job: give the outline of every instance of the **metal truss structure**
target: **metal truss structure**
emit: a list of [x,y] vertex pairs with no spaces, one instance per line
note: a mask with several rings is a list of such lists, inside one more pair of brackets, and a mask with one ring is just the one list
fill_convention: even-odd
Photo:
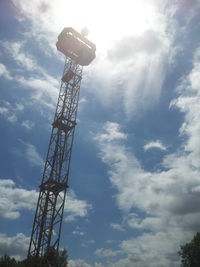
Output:
[[83,36],[71,28],[65,28],[58,38],[57,47],[66,57],[63,75],[61,81],[61,85],[55,115],[52,125],[52,129],[41,185],[39,186],[40,190],[33,225],[30,243],[28,253],[28,259],[33,261],[35,267],[40,266],[57,266],[57,264],[51,262],[49,255],[53,252],[58,255],[65,200],[68,186],[68,180],[69,172],[76,121],[80,88],[82,76],[82,70],[84,65],[88,65],[95,57],[95,53],[96,47],[88,40]]

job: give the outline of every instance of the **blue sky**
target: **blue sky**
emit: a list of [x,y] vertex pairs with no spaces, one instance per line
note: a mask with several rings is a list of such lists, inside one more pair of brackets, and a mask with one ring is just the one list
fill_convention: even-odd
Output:
[[90,31],[88,38],[97,45],[97,57],[90,66],[84,68],[77,125],[69,181],[70,188],[67,195],[61,239],[61,247],[67,247],[71,267],[170,267],[181,266],[177,253],[181,245],[189,241],[200,228],[200,148],[199,144],[200,128],[200,15],[200,1],[159,1],[151,0],[145,1],[113,0],[92,1],[36,0],[28,2],[24,0],[1,0],[0,5],[0,126],[1,133],[0,149],[0,254],[7,253],[20,259],[26,256],[28,247],[37,197],[50,135],[51,126],[58,94],[60,80],[64,64],[64,58],[56,49],[57,36],[64,27],[71,26],[80,31],[86,25]]

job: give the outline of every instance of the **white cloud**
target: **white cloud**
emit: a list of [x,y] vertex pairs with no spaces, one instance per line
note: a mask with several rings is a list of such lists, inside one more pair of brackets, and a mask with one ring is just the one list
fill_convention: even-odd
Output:
[[126,139],[126,134],[123,133],[119,131],[119,125],[117,123],[111,122],[107,121],[103,127],[104,132],[96,135],[94,138],[96,140],[100,142],[106,142],[117,141],[121,140]]
[[17,81],[23,86],[32,90],[32,96],[31,94],[32,99],[41,104],[52,109],[53,108],[55,108],[55,104],[58,96],[58,92],[59,86],[58,80],[47,74],[45,74],[45,76],[41,78],[41,76],[28,78],[20,77],[17,78]]
[[156,52],[160,47],[162,41],[160,35],[152,30],[147,30],[147,31],[143,33],[144,34],[137,37],[135,36],[130,36],[126,37],[122,40],[119,40],[115,47],[108,52],[108,55],[110,59],[116,61],[116,64],[117,62],[125,60],[130,59],[130,56],[137,55],[137,52],[141,53],[150,54],[155,54]]
[[[155,46],[156,50],[149,51],[149,43],[153,42],[148,31],[138,36],[131,35],[126,37],[121,37],[120,41],[115,43],[108,53],[106,57],[101,57],[101,55],[97,55],[96,61],[90,71],[88,80],[86,80],[87,84],[87,90],[92,89],[92,93],[99,97],[103,105],[119,105],[123,110],[127,117],[130,118],[140,112],[144,112],[154,105],[158,103],[162,90],[162,88],[170,58],[173,50],[171,47],[172,42],[172,38],[167,35],[163,32],[155,31],[150,34],[154,36],[154,39],[160,39]],[[143,50],[134,50],[135,43],[139,43],[144,40]],[[132,49],[127,49],[128,40],[130,40],[129,45]],[[89,87],[89,83],[93,85]]]
[[153,148],[159,149],[165,151],[167,149],[166,146],[164,146],[160,140],[155,140],[157,141],[151,141],[144,145],[144,150],[146,151]]
[[[177,253],[181,245],[190,240],[195,232],[199,230],[200,210],[200,193],[199,189],[200,185],[200,150],[199,146],[200,126],[199,118],[200,114],[200,80],[199,76],[200,68],[200,49],[194,55],[193,67],[190,73],[182,79],[178,89],[180,96],[172,102],[171,107],[174,106],[184,113],[184,120],[183,125],[180,129],[180,134],[184,137],[184,141],[181,146],[176,152],[166,155],[162,163],[164,168],[155,172],[149,172],[144,170],[138,160],[130,149],[123,144],[122,139],[115,142],[109,141],[104,138],[99,140],[99,145],[102,161],[109,165],[109,178],[111,183],[116,189],[116,198],[119,208],[123,211],[125,219],[124,222],[130,227],[134,229],[139,230],[141,234],[136,238],[130,238],[121,242],[121,251],[127,255],[117,262],[110,263],[110,266],[131,266],[142,267],[146,266],[151,267],[171,266],[172,263],[176,266],[180,265]],[[140,215],[132,212],[134,208],[141,210],[144,216],[140,217]],[[104,132],[96,134],[99,136],[106,134],[105,127]],[[150,233],[145,233],[144,229],[150,231]],[[116,130],[121,133],[119,126]]]
[[44,161],[41,156],[38,152],[35,146],[29,143],[24,143],[26,142],[20,141],[24,144],[25,148],[25,156],[27,160],[28,161],[29,161],[32,166],[36,166],[43,167],[44,165]]
[[94,242],[96,241],[92,239],[90,240],[86,243],[92,244],[96,243]]
[[30,210],[35,210],[38,194],[36,191],[32,190],[28,190],[20,188],[15,187],[15,184],[13,180],[7,179],[2,179],[4,180],[0,180],[0,216],[4,218],[11,219],[16,219],[20,217],[20,211],[25,209]]
[[[127,253],[127,257],[116,263],[111,264],[110,266],[132,266],[134,261],[134,266],[145,267],[144,262],[148,262],[148,266],[169,266],[170,262],[178,262],[178,257],[177,252],[180,246],[198,230],[198,223],[200,216],[200,210],[199,191],[193,189],[199,186],[200,182],[199,177],[200,173],[191,163],[191,154],[179,153],[166,156],[163,164],[169,170],[153,173],[144,171],[139,162],[131,151],[120,142],[108,142],[99,140],[102,161],[109,165],[109,178],[112,184],[117,189],[116,199],[120,209],[124,212],[126,218],[124,222],[130,227],[137,230],[143,230],[139,236],[137,239],[123,240],[121,248],[123,252]],[[145,214],[145,218],[141,218],[138,214],[131,213],[132,208],[140,209]],[[144,247],[149,251],[144,258],[143,248],[138,247],[138,244],[145,242]],[[159,260],[155,257],[153,251],[159,251]],[[153,233],[146,235],[144,231],[149,230]],[[163,242],[165,240],[162,247],[159,242]],[[131,247],[130,251],[127,246]]]
[[6,107],[0,107],[0,114],[2,115],[4,115],[8,114],[8,108]]
[[100,263],[95,262],[94,265],[91,265],[84,260],[80,259],[77,259],[73,260],[69,260],[68,264],[69,266],[70,267],[103,267],[105,266]]
[[28,70],[32,70],[37,69],[37,65],[34,60],[31,56],[30,54],[24,52],[23,49],[23,45],[25,45],[21,42],[6,42],[8,41],[2,42],[1,40],[1,43],[0,43],[11,57],[16,61],[19,66],[24,68]]
[[[38,193],[34,190],[29,190],[21,188],[16,187],[14,181],[10,179],[0,179],[0,217],[8,219],[16,219],[20,217],[20,212],[23,210],[28,210],[33,211],[35,210],[38,197]],[[67,219],[69,216],[73,220],[79,217],[84,217],[88,216],[88,212],[92,207],[90,203],[89,205],[86,201],[77,199],[77,198],[74,192],[69,190],[69,193],[67,194],[64,213]]]
[[92,205],[83,200],[78,200],[74,192],[75,191],[70,190],[67,194],[65,206],[66,217],[64,219],[65,222],[70,222],[80,217],[85,217],[88,215],[88,211],[92,209]]
[[[120,130],[118,125],[114,122],[114,129],[111,127],[98,134],[96,138],[99,142],[102,160],[109,165],[109,177],[111,182],[115,187],[117,191],[116,199],[119,207],[130,215],[131,209],[136,207],[142,210],[146,218],[132,215],[127,217],[127,224],[133,228],[148,229],[154,233],[140,235],[136,241],[141,245],[141,249],[137,247],[134,239],[125,240],[120,247],[127,253],[127,257],[112,266],[133,266],[133,261],[136,266],[145,266],[142,258],[143,242],[145,242],[144,250],[156,251],[158,245],[160,256],[157,264],[147,252],[148,266],[165,266],[169,265],[170,260],[176,262],[176,251],[172,252],[169,247],[175,248],[183,241],[191,236],[198,229],[197,224],[199,220],[199,167],[200,159],[199,136],[200,131],[199,118],[199,57],[197,52],[192,72],[183,80],[179,89],[181,96],[172,103],[185,114],[185,121],[180,130],[180,134],[184,135],[187,139],[181,148],[176,153],[166,156],[163,162],[165,170],[154,173],[144,171],[140,163],[131,150],[122,143],[126,135]],[[128,25],[122,24],[122,28],[115,27],[107,29],[112,33],[117,29],[116,41],[112,46],[108,46],[105,51],[98,52],[98,57],[93,66],[87,73],[86,86],[89,79],[93,86],[87,88],[101,99],[102,103],[122,105],[127,117],[135,115],[138,111],[145,110],[158,102],[160,96],[168,65],[173,54],[173,35],[175,31],[169,32],[175,26],[169,17],[158,11],[157,1],[149,1],[150,13],[146,12],[148,9],[142,9],[148,22],[149,28],[143,27],[142,31],[136,34],[125,32],[129,23],[133,27],[139,28],[139,24],[132,22],[138,16],[127,16],[128,20]],[[66,10],[62,6],[63,1],[52,3],[33,1],[28,4],[22,0],[14,2],[23,16],[31,21],[33,27],[28,31],[41,40],[46,35],[49,41],[55,32],[59,32],[58,28],[67,24],[60,23],[63,16],[57,16]],[[41,99],[47,92],[48,83],[40,78],[20,78],[18,82],[35,90],[36,94],[35,99]],[[100,23],[103,34],[99,36],[104,43],[109,42],[109,36]],[[126,40],[131,42],[125,55],[124,49],[127,45]],[[129,8],[130,4],[122,6],[128,6],[131,13],[138,9]],[[166,245],[160,244],[160,240],[164,240]],[[42,90],[42,95],[38,90],[38,85]],[[104,12],[106,17],[108,7]],[[86,9],[78,8],[82,12]],[[74,21],[67,18],[67,22]],[[119,22],[126,21],[126,17]],[[173,5],[174,11],[178,8]],[[93,14],[92,8],[88,11]],[[77,5],[76,1],[71,5]],[[82,21],[82,15],[78,21]],[[163,6],[158,9],[164,10]],[[170,234],[173,229],[173,236]],[[97,9],[99,14],[103,14]],[[120,16],[116,16],[118,21]],[[108,121],[108,126],[112,125]],[[153,244],[151,249],[151,239]],[[106,6],[101,3],[103,8]],[[134,259],[138,260],[136,264]],[[77,24],[69,23],[76,26]],[[46,103],[46,99],[42,99]]]
[[9,122],[12,123],[14,123],[18,121],[18,117],[17,117],[19,113],[23,111],[24,106],[20,103],[11,104],[10,102],[6,101],[2,101],[0,104],[1,104],[0,109],[0,115]]
[[[13,78],[22,86],[27,90],[31,90],[31,98],[37,102],[50,108],[55,108],[55,104],[57,99],[59,86],[59,83],[57,79],[47,73],[45,69],[38,64],[35,57],[26,51],[25,42],[15,42],[1,41],[0,43],[8,57],[11,57],[18,66],[18,68]],[[21,68],[25,69],[29,75],[21,75],[25,72]],[[1,71],[1,66],[0,69]]]
[[0,233],[0,255],[6,254],[18,260],[26,258],[29,244],[30,238],[25,236],[23,233],[17,233],[16,236],[8,236],[5,234]]
[[24,105],[21,103],[15,103],[15,107],[16,105],[15,109],[18,111],[23,111],[24,109]]
[[199,106],[200,88],[199,84],[200,80],[199,76],[200,68],[200,47],[196,52],[194,58],[193,68],[189,74],[189,75],[182,78],[182,81],[178,88],[181,95],[170,104],[176,106],[180,111],[185,113],[185,121],[182,126],[180,130],[180,134],[185,136],[189,139],[185,144],[184,148],[186,152],[190,152],[188,157],[193,165],[197,168],[199,168],[200,160],[200,149],[198,145],[198,138],[200,131],[200,125],[198,117],[200,112],[199,111]]
[[[157,103],[160,97],[167,69],[171,59],[177,50],[173,45],[173,32],[168,32],[172,27],[172,16],[170,12],[162,12],[170,9],[166,9],[167,1],[163,1],[160,4],[155,1],[141,1],[139,2],[127,1],[125,6],[122,0],[117,2],[112,0],[108,2],[104,0],[99,4],[93,4],[88,0],[83,3],[78,0],[68,3],[63,0],[58,0],[56,3],[37,0],[28,5],[22,0],[19,1],[13,0],[14,4],[19,11],[19,20],[28,20],[30,23],[30,28],[26,33],[29,38],[33,38],[37,41],[40,48],[45,54],[48,49],[50,57],[56,50],[55,46],[56,36],[59,34],[60,30],[68,25],[73,25],[77,30],[81,29],[83,25],[87,25],[90,29],[90,34],[89,38],[97,44],[97,59],[93,62],[92,66],[87,68],[84,81],[86,90],[88,90],[101,100],[103,104],[108,105],[112,104],[121,105],[128,118],[136,114],[136,112],[145,110]],[[70,11],[76,9],[76,17],[73,16],[73,12],[66,17],[64,13],[67,7]],[[104,12],[104,21],[99,17]],[[119,21],[122,14],[129,14],[125,16]],[[112,20],[110,20],[110,14],[112,11]],[[113,6],[115,6],[115,12],[113,13]],[[90,81],[90,87],[87,81]],[[79,20],[75,19],[79,16]]]
[[[151,266],[158,267],[173,266],[180,266],[179,259],[178,261],[176,256],[177,252],[177,249],[180,245],[180,241],[183,237],[182,233],[175,232],[173,231],[168,233],[159,232],[155,234],[148,233],[144,233],[143,235],[133,239],[123,241],[121,245],[122,250],[128,255],[127,262],[129,263],[125,266],[132,266],[133,262],[136,267],[142,266],[145,267]],[[164,258],[160,255],[165,255]]]
[[83,260],[81,259],[77,259],[75,260],[69,260],[69,267],[92,267],[92,266]]
[[24,120],[26,121],[23,121],[21,125],[27,130],[29,130],[34,127],[35,123],[29,120]]
[[0,63],[0,77],[3,76],[1,77],[6,77],[4,78],[11,80],[9,79],[13,79],[12,78],[8,70],[7,71],[7,67],[3,64]]
[[13,114],[9,116],[8,115],[7,120],[12,123],[18,122],[17,121],[17,116],[14,114]]
[[[174,58],[179,51],[174,43],[176,32],[176,23],[173,16],[178,12],[184,9],[184,4],[180,3],[169,4],[168,0],[157,3],[159,1],[127,1],[125,6],[122,0],[117,2],[113,0],[108,2],[104,0],[99,4],[93,4],[88,0],[83,2],[78,0],[67,3],[63,0],[59,0],[56,2],[49,2],[40,0],[34,1],[28,5],[22,0],[17,1],[13,0],[13,3],[19,12],[19,20],[29,20],[30,28],[26,31],[25,36],[31,40],[33,38],[38,42],[38,46],[45,54],[47,51],[50,56],[56,51],[55,44],[57,36],[62,28],[72,24],[79,31],[83,25],[89,26],[91,35],[88,37],[97,44],[97,57],[92,66],[87,68],[83,83],[85,89],[100,99],[104,105],[116,105],[123,109],[128,118],[148,109],[155,105],[159,101],[167,71]],[[52,106],[52,102],[49,102],[44,95],[48,95],[53,100],[55,96],[57,85],[52,87],[52,83],[49,82],[48,78],[43,78],[35,75],[28,79],[20,76],[19,82],[23,85],[35,90],[35,99],[46,105]],[[9,46],[12,50],[13,55],[17,54],[16,60],[28,69],[40,70],[40,74],[43,73],[37,64],[34,58],[26,52],[22,52],[25,43],[16,42]],[[66,7],[70,10],[76,10],[76,17],[73,16],[73,12],[65,16]],[[100,9],[104,14],[104,21],[99,25]],[[198,4],[194,4],[188,9],[190,20],[194,15],[191,8]],[[125,16],[119,21],[122,14],[130,14]],[[46,87],[51,88],[51,92],[45,89]],[[116,8],[113,14],[113,4]],[[110,14],[112,11],[112,20],[110,20]],[[79,16],[79,20],[75,19]]]
[[107,239],[106,244],[110,244],[114,243],[114,240],[108,240]]
[[111,228],[119,231],[123,231],[121,232],[125,231],[125,230],[122,225],[114,223],[111,223],[110,226]]
[[114,251],[110,249],[100,248],[96,250],[94,254],[98,257],[101,258],[110,258],[115,257],[121,253],[121,251]]
[[147,230],[151,229],[151,231],[158,231],[163,230],[163,225],[162,227],[163,222],[162,222],[160,217],[156,217],[150,216],[143,219],[138,216],[138,214],[130,212],[125,219],[127,225],[133,229],[140,230]]
[[89,245],[91,245],[95,244],[95,240],[87,240],[89,241],[84,240],[84,242],[80,245],[83,247],[88,248]]
[[73,233],[71,234],[81,236],[85,235],[86,234],[82,231],[79,230],[75,230],[71,232]]
[[13,187],[15,184],[13,180],[9,179],[2,179],[4,180],[0,180],[0,186],[5,187]]

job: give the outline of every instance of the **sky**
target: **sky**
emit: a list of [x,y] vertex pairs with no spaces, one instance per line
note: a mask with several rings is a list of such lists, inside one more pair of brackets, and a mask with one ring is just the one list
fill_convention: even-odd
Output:
[[85,67],[82,80],[77,124],[70,171],[69,186],[66,199],[60,247],[68,250],[70,267],[171,267],[181,266],[178,254],[180,246],[190,241],[196,232],[200,230],[200,95],[200,0],[161,1],[151,0],[103,0],[99,1],[35,0],[31,1],[19,0],[0,0],[0,9],[0,163],[0,255],[6,253],[19,259],[26,258],[38,194],[38,187],[41,180],[64,63],[64,56],[56,50],[57,37],[64,27],[73,27],[80,32],[83,27],[89,28],[88,39],[95,43],[97,48],[96,58],[89,67]]

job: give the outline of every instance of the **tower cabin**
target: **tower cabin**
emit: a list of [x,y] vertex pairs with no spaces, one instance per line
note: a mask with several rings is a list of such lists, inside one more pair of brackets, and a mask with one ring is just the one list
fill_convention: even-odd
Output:
[[95,57],[96,46],[90,41],[85,37],[71,27],[68,27],[63,29],[63,30],[58,37],[58,40],[56,44],[57,48],[57,50],[63,53],[66,57],[70,57],[71,59],[75,61],[75,63],[80,65],[82,66],[86,66],[90,64]]

